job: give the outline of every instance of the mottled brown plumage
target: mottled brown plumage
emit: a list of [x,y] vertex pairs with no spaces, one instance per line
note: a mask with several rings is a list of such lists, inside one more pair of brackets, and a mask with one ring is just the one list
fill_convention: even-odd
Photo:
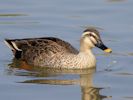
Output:
[[[92,52],[91,53],[91,48],[92,48],[97,44],[99,40],[96,39],[100,39],[101,42],[101,40],[99,34],[100,33],[96,30],[92,29],[88,29],[84,31],[82,38],[81,36],[80,47],[80,51],[79,51],[76,49],[69,43],[58,38],[52,37],[35,38],[19,39],[15,39],[9,40],[11,39],[5,39],[5,43],[10,47],[14,54],[15,58],[24,60],[25,61],[30,65],[44,67],[60,68],[77,69],[90,68],[95,66],[96,62],[95,58]],[[106,49],[105,47],[104,49]]]

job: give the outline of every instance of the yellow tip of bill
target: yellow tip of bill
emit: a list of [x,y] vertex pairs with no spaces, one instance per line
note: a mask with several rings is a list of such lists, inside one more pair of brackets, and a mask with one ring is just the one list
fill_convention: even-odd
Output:
[[113,51],[109,48],[108,48],[104,50],[104,52],[111,53]]

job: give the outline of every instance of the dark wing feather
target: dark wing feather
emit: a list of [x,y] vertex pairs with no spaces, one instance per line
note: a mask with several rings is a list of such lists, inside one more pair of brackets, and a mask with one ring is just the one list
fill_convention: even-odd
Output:
[[42,54],[40,53],[45,53],[49,55],[52,54],[54,54],[58,52],[66,52],[73,53],[77,54],[78,52],[79,51],[75,49],[72,45],[67,42],[57,38],[51,37],[44,37],[42,38],[35,38],[19,39],[15,39],[11,40],[7,39],[5,40],[8,45],[12,50],[13,51],[16,58],[21,58],[28,59],[31,55],[31,53],[34,53],[35,56],[38,56]]
[[55,42],[59,45],[65,48],[68,52],[72,53],[76,53],[77,54],[78,52],[79,51],[75,48],[69,43],[58,38],[50,37],[45,37],[41,39],[47,39]]

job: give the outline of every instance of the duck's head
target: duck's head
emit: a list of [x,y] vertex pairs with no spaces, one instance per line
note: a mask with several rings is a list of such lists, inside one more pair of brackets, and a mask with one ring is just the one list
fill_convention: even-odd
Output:
[[97,47],[108,53],[111,53],[113,51],[111,49],[106,46],[105,46],[100,37],[99,33],[96,29],[92,28],[88,28],[85,30],[84,31],[81,38],[81,49],[84,49],[82,50],[86,49],[90,49],[94,47]]

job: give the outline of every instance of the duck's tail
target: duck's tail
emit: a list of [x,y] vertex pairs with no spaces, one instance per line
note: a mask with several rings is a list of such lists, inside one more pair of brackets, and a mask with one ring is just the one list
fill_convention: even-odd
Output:
[[21,54],[22,50],[20,49],[19,48],[16,42],[15,41],[15,40],[8,39],[4,39],[6,40],[4,41],[7,46],[12,50],[14,55],[16,58],[20,58],[21,56]]
[[12,50],[17,51],[21,51],[23,50],[19,49],[15,41],[14,40],[6,39],[4,40],[6,41],[4,41],[7,46]]

